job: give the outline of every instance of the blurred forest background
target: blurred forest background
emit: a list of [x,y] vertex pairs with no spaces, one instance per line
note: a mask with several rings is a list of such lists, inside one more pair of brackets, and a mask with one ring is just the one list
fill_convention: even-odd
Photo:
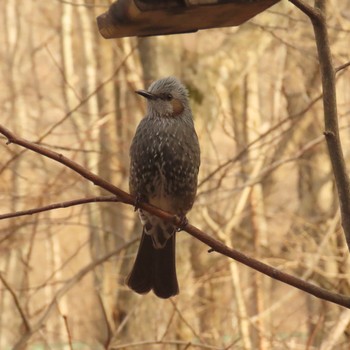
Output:
[[[202,159],[197,200],[189,216],[190,222],[243,253],[330,290],[350,295],[349,257],[340,223],[337,197],[324,137],[319,69],[312,27],[308,19],[287,1],[283,1],[238,28],[215,29],[182,35],[105,40],[98,33],[95,17],[108,9],[109,2],[102,0],[39,1],[1,0],[0,5],[0,123],[20,136],[65,155],[124,190],[128,190],[128,149],[136,126],[145,112],[145,101],[133,93],[161,76],[176,75],[188,87],[202,151]],[[132,265],[141,228],[133,208],[119,203],[93,203],[0,221],[0,349],[147,349],[350,349],[350,311],[275,281],[216,253],[208,254],[207,247],[182,231],[177,237],[177,260],[180,294],[170,300],[161,300],[150,294],[140,297],[125,287],[124,280]],[[9,145],[0,137],[0,213],[13,212],[105,193],[64,166],[18,146]],[[350,1],[329,0],[329,31],[334,62],[337,67],[350,60]],[[337,74],[339,119],[345,156],[350,167],[350,71],[345,69]]]

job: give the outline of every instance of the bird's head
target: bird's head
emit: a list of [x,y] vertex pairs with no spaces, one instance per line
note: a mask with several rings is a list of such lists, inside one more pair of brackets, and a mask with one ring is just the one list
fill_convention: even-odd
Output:
[[182,85],[178,79],[174,77],[167,77],[156,81],[151,84],[148,90],[137,90],[136,93],[146,98],[148,103],[148,114],[162,117],[178,117],[188,113],[185,112],[189,110],[188,93],[186,88]]

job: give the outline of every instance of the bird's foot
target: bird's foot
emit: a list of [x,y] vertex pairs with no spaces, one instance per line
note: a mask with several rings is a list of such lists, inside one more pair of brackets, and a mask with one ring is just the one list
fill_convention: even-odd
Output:
[[139,209],[140,205],[140,203],[145,202],[146,202],[145,198],[143,198],[145,197],[139,194],[136,194],[135,199],[134,207],[134,211],[137,211]]
[[177,232],[179,232],[185,229],[186,227],[189,223],[189,222],[186,216],[185,215],[183,216],[177,216],[176,214],[175,218],[177,222],[179,219],[180,223],[176,226],[178,226],[177,228]]

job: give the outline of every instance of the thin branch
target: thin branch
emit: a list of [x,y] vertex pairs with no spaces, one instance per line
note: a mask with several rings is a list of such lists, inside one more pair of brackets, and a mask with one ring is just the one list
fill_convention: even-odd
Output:
[[63,319],[65,327],[67,334],[68,341],[69,347],[70,350],[73,350],[72,337],[68,322],[68,318],[67,315],[63,314],[60,308],[58,302],[56,306],[58,311],[58,312]]
[[335,73],[337,73],[342,70],[350,66],[350,61],[346,62],[346,63],[335,68]]
[[75,7],[79,7],[94,8],[109,8],[110,5],[106,4],[107,5],[99,4],[88,4],[81,2],[83,3],[74,3],[73,1],[61,0],[55,0],[61,3],[69,5]]
[[41,207],[9,213],[1,214],[0,216],[0,220],[11,218],[28,215],[31,215],[51,210],[62,208],[67,208],[73,206],[90,203],[99,202],[121,202],[116,196],[97,196],[73,200],[57,203],[55,203]]
[[0,271],[0,279],[3,284],[7,290],[8,290],[12,297],[18,311],[20,315],[24,325],[27,332],[29,332],[31,331],[31,327],[29,322],[21,306],[16,294],[12,288],[8,283],[2,273]]
[[[350,297],[343,295],[331,292],[291,275],[278,270],[275,268],[245,255],[238,251],[230,248],[221,242],[215,239],[192,225],[188,224],[184,230],[202,242],[211,247],[211,251],[215,251],[221,254],[231,258],[239,262],[275,279],[295,287],[319,298],[350,308]],[[17,137],[7,129],[0,125],[0,133],[6,136],[9,142],[25,147],[54,160],[70,168],[95,184],[108,191],[116,195],[120,201],[126,204],[134,205],[135,201],[134,197],[106,181],[84,168],[80,165],[62,155],[47,149],[21,138]],[[181,219],[167,212],[146,203],[140,203],[139,207],[167,221],[170,221],[179,227],[181,224]]]
[[350,320],[350,310],[343,310],[339,316],[337,317],[337,321],[328,334],[321,344],[320,349],[323,350],[331,350],[336,348],[336,345],[339,340],[343,337],[348,327]]
[[288,0],[292,3],[303,12],[312,20],[318,20],[322,17],[322,13],[317,9],[309,5],[302,0]]
[[[190,323],[190,322],[187,321],[185,317],[179,309],[175,301],[171,299],[170,300],[170,301],[172,304],[176,313],[177,313],[180,319],[188,328],[195,338],[199,340],[200,342],[204,343],[203,337],[198,333]],[[162,340],[164,337],[163,335]],[[165,332],[164,335],[166,334]]]
[[113,332],[110,323],[108,319],[107,313],[104,305],[103,300],[100,293],[97,292],[96,294],[99,305],[100,303],[100,308],[102,313],[102,317],[105,324],[105,330],[107,334],[106,335],[106,340],[104,341],[104,345],[105,349],[110,349],[110,344],[112,340],[113,334]]
[[219,347],[210,345],[208,344],[198,343],[190,341],[174,340],[156,340],[152,341],[143,341],[124,344],[113,345],[109,348],[112,350],[123,349],[129,349],[134,347],[139,348],[143,348],[148,345],[152,345],[152,349],[154,346],[158,345],[160,349],[166,345],[182,346],[186,346],[186,349],[189,348],[212,349],[210,350],[223,350],[224,348]]

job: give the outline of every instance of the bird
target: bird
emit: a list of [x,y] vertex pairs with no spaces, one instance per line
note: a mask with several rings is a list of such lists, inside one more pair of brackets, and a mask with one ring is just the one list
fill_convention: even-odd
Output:
[[129,185],[130,193],[136,197],[135,208],[138,212],[143,227],[140,244],[132,270],[126,279],[127,286],[137,293],[146,294],[152,290],[157,297],[165,299],[174,296],[179,293],[179,289],[176,271],[175,241],[178,228],[172,222],[168,222],[137,207],[137,203],[145,202],[178,216],[185,225],[187,224],[186,215],[193,206],[196,195],[199,169],[200,165],[200,147],[189,102],[188,90],[177,78],[170,76],[154,81],[147,90],[140,90],[134,91],[147,100],[147,112],[138,125],[130,147],[130,168]]

